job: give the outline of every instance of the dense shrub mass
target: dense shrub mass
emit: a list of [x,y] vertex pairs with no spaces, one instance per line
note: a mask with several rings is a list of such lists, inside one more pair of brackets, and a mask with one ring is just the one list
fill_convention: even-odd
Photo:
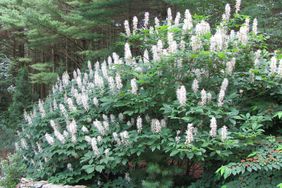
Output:
[[81,183],[104,187],[179,187],[183,186],[200,187],[216,187],[224,185],[228,187],[273,187],[282,182],[282,146],[280,141],[282,112],[282,56],[279,51],[269,52],[265,43],[266,37],[257,31],[257,20],[244,15],[239,14],[240,4],[238,0],[233,11],[227,4],[221,21],[212,28],[205,20],[204,16],[192,16],[187,9],[182,17],[179,12],[174,19],[169,8],[166,21],[161,22],[156,18],[152,22],[146,12],[141,24],[134,16],[131,28],[128,21],[124,22],[125,29],[124,40],[124,56],[120,57],[115,53],[103,62],[88,63],[88,70],[82,73],[78,68],[71,76],[66,72],[57,82],[47,99],[39,102],[32,112],[26,112],[17,148],[28,166],[28,175],[37,179],[47,179],[52,182],[68,183],[72,184]]

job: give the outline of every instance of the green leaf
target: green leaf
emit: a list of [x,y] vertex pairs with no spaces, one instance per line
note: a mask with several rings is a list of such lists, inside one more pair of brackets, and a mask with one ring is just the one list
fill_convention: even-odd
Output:
[[81,168],[83,169],[89,174],[93,173],[95,169],[93,165],[86,165]]

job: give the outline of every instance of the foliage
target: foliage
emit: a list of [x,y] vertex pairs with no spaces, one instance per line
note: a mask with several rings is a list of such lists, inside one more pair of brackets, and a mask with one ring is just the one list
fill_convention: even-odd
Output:
[[7,160],[5,160],[1,161],[1,167],[0,165],[1,174],[5,175],[4,176],[1,180],[0,178],[0,186],[4,186],[6,188],[15,188],[16,186],[19,182],[19,178],[21,178],[25,173],[26,167],[24,163],[22,163],[22,161],[19,155],[15,154],[14,155],[10,155]]
[[[140,29],[130,30],[126,25],[126,34],[122,35],[125,42],[125,51],[122,59],[115,53],[102,63],[97,62],[94,66],[89,62],[87,71],[83,73],[78,69],[73,72],[73,80],[66,72],[55,85],[52,92],[44,101],[40,101],[28,115],[26,112],[18,144],[18,151],[23,157],[31,177],[66,184],[86,183],[103,186],[118,185],[136,187],[172,187],[191,186],[207,184],[207,177],[213,177],[217,169],[227,178],[231,173],[229,167],[233,164],[237,165],[239,170],[233,175],[244,172],[243,176],[256,169],[261,177],[266,169],[270,170],[281,166],[281,155],[280,149],[275,155],[278,164],[258,165],[254,162],[251,167],[237,162],[255,153],[262,162],[269,160],[268,154],[279,147],[278,138],[281,121],[276,115],[281,112],[282,90],[281,86],[282,68],[281,54],[267,51],[266,36],[256,32],[255,21],[251,19],[252,29],[249,16],[235,14],[229,19],[224,19],[216,25],[214,30],[203,20],[204,16],[196,16],[192,21],[187,12],[185,21],[195,26],[184,30],[183,18],[179,23],[168,16],[167,21],[149,28],[145,20]],[[209,185],[223,185],[225,180],[215,179]],[[265,147],[269,141],[270,148]],[[251,186],[250,182],[245,186]]]
[[[221,167],[217,171],[217,173],[220,173],[225,179],[228,178],[229,182],[224,186],[229,187],[275,187],[281,180],[282,151],[281,144],[280,145],[274,142],[275,143],[263,143],[257,146],[257,150],[255,150],[244,159],[237,163],[233,162]],[[230,180],[229,176],[233,176]]]
[[28,73],[27,69],[23,67],[19,72],[16,79],[15,88],[13,95],[13,101],[9,108],[9,116],[10,116],[9,120],[10,127],[15,129],[20,121],[22,120],[22,116],[24,109],[28,109],[31,102],[32,96],[31,91],[31,87],[28,81]]
[[11,60],[10,59],[6,57],[1,55],[0,58],[0,98],[0,110],[2,111],[6,110],[9,104],[10,100],[9,94],[10,95],[9,91],[10,91],[10,93],[13,88],[11,85],[12,81],[10,77],[12,76],[9,73],[9,69],[11,62]]
[[0,155],[2,159],[3,155],[5,156],[7,152],[12,150],[13,148],[14,137],[13,135],[14,131],[9,127],[7,123],[8,121],[8,113],[6,113],[2,112],[0,115],[0,136],[1,140],[0,145]]

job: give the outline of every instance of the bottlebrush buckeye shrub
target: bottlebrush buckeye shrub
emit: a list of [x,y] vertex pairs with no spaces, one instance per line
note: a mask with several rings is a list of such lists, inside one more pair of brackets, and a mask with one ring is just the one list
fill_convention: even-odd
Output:
[[[279,128],[281,132],[282,57],[279,51],[269,53],[265,44],[266,37],[257,31],[257,20],[239,14],[240,4],[237,0],[236,12],[227,4],[221,22],[211,27],[208,22],[197,17],[193,18],[187,9],[183,15],[178,13],[173,17],[169,8],[167,20],[160,22],[158,18],[150,19],[149,13],[145,13],[143,25],[138,24],[138,17],[133,17],[133,28],[128,21],[124,21],[125,31],[124,57],[114,53],[102,62],[88,63],[88,70],[82,73],[78,68],[71,76],[67,73],[63,74],[54,86],[53,91],[44,101],[40,100],[32,112],[26,112],[19,141],[16,146],[29,167],[28,174],[34,178],[69,184],[82,183],[101,186],[140,187],[174,187],[186,185],[205,187],[216,186],[233,180],[246,171],[263,171],[265,168],[249,168],[243,165],[238,171],[225,174],[227,169],[233,169],[232,164],[236,164],[261,148],[275,143],[276,169],[281,167],[281,150],[276,149],[279,145],[277,139]],[[217,168],[227,179],[215,178]]]

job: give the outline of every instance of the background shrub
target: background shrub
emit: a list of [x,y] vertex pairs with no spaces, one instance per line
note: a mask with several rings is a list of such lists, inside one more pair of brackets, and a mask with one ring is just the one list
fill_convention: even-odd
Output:
[[[267,52],[266,37],[257,31],[257,20],[238,13],[240,5],[230,15],[230,5],[226,6],[222,21],[212,27],[204,21],[205,17],[199,16],[192,17],[187,9],[182,19],[179,12],[174,20],[169,8],[167,20],[160,22],[155,19],[155,25],[151,23],[147,12],[140,29],[136,27],[138,18],[134,18],[132,29],[125,20],[124,49],[124,54],[121,58],[115,53],[102,63],[88,63],[88,68],[83,74],[78,68],[71,76],[66,72],[53,87],[53,92],[43,101],[39,101],[32,111],[24,114],[25,120],[17,145],[18,151],[23,157],[28,168],[27,173],[33,178],[68,184],[84,183],[92,185],[130,187],[174,187],[189,186],[208,187],[239,185],[241,187],[253,185],[252,179],[267,175],[273,177],[273,182],[278,184],[281,179],[277,172],[281,167],[281,145],[278,137],[281,131],[282,69],[281,52]],[[243,182],[241,174],[253,177]]]

